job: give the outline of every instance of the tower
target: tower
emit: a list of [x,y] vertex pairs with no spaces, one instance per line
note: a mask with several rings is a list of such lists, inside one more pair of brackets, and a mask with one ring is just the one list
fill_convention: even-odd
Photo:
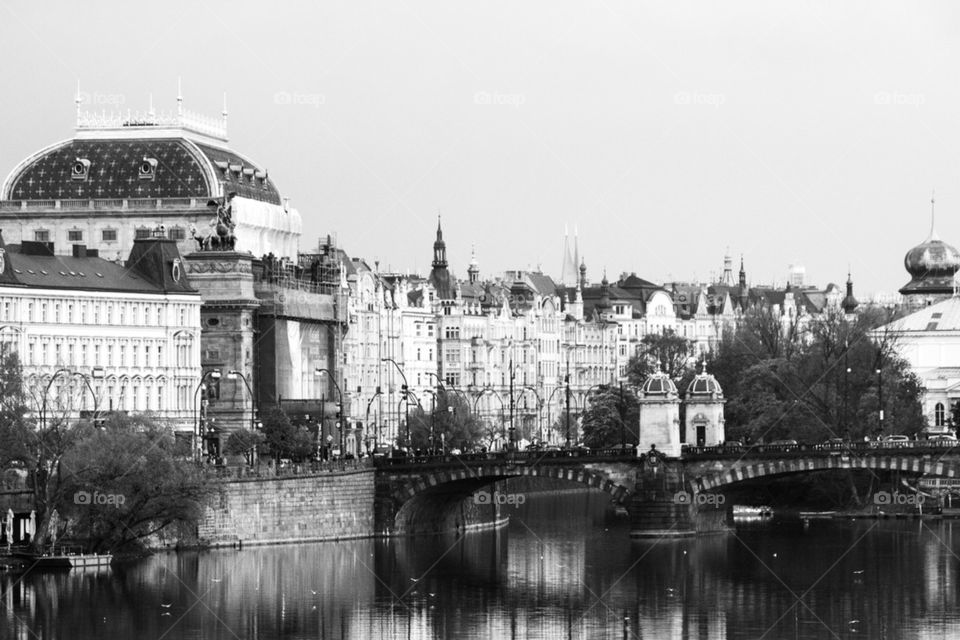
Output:
[[448,265],[446,257],[446,247],[445,242],[443,239],[440,217],[438,213],[438,224],[436,234],[436,239],[433,246],[433,258],[432,265],[433,269],[446,269]]
[[848,270],[848,277],[846,283],[846,295],[841,304],[842,307],[845,313],[850,314],[854,313],[859,304],[853,293],[853,281],[850,273]]
[[707,373],[705,361],[701,372],[691,382],[687,389],[685,403],[685,425],[686,441],[697,446],[715,446],[721,444],[725,439],[725,431],[723,406],[725,402],[722,390],[715,377]]
[[647,451],[653,446],[664,455],[675,457],[680,456],[679,410],[680,400],[676,386],[667,374],[660,370],[649,377],[641,388],[639,396],[639,451]]
[[733,286],[732,263],[732,258],[729,253],[729,248],[724,257],[724,265],[723,274],[720,281],[720,284],[728,286]]
[[436,239],[433,245],[433,254],[432,269],[430,273],[429,280],[435,291],[438,300],[443,301],[452,301],[455,297],[455,288],[452,277],[448,269],[448,265],[446,253],[446,245],[443,237],[440,218],[438,213],[438,224],[436,234]]
[[[568,232],[565,230],[563,245],[562,266],[561,271],[560,284],[564,286],[575,286],[577,279],[577,264],[574,255],[574,251],[578,251],[578,247],[572,251],[570,244]],[[575,237],[575,246],[577,241]]]
[[470,264],[468,270],[468,279],[469,283],[473,284],[477,282],[479,278],[479,268],[477,260],[475,254],[475,249],[472,248],[471,253],[471,259]]

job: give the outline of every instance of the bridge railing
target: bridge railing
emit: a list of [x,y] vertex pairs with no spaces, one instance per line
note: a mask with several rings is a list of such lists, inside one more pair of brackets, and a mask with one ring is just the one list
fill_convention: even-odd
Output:
[[918,453],[931,452],[941,453],[952,448],[960,449],[956,441],[918,440],[906,441],[878,441],[808,444],[784,444],[726,445],[696,447],[684,446],[682,452],[683,458],[746,457],[757,457],[806,455],[813,454],[833,454],[840,455],[845,453],[863,455],[903,452],[905,450]]
[[634,448],[623,449],[616,447],[607,449],[573,449],[496,452],[432,455],[400,455],[392,457],[375,458],[375,466],[382,466],[431,465],[429,464],[444,465],[460,463],[471,463],[486,462],[508,464],[535,464],[542,461],[559,461],[581,459],[627,460],[637,458]]

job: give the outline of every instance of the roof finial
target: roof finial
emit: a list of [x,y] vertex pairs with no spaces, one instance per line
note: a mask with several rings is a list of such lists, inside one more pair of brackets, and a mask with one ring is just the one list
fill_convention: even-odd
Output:
[[76,110],[77,124],[78,127],[80,123],[80,111],[82,100],[80,88],[80,81],[78,77],[77,82],[77,89],[75,97]]
[[935,189],[933,189],[931,193],[931,221],[930,236],[930,240],[938,240],[935,230]]
[[183,100],[181,84],[181,79],[182,78],[178,77],[178,82],[177,105],[177,115],[182,117],[183,113]]
[[155,112],[153,102],[153,97],[151,92],[149,95],[149,107],[148,114],[152,119],[155,115]]

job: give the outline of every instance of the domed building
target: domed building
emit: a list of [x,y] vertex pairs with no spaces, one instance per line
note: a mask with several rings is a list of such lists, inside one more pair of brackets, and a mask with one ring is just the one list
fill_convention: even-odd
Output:
[[706,371],[705,362],[700,374],[696,375],[687,388],[685,403],[685,415],[686,441],[697,446],[713,446],[721,444],[725,438],[725,432],[723,406],[725,402],[722,390],[715,377]]
[[[228,146],[225,109],[220,118],[209,118],[185,111],[179,96],[175,114],[157,114],[152,107],[146,114],[94,114],[82,112],[78,96],[76,132],[73,138],[47,146],[17,164],[0,188],[0,225],[8,243],[35,241],[52,243],[58,255],[72,255],[75,245],[98,252],[101,257],[115,259],[127,257],[136,238],[149,237],[160,224],[164,226],[168,238],[175,240],[181,253],[189,253],[206,244],[261,256],[269,253],[296,260],[301,226],[300,214],[288,206],[265,168]],[[221,211],[228,211],[226,221]]]
[[952,296],[955,288],[955,276],[960,267],[960,253],[951,245],[944,242],[938,237],[931,223],[931,231],[927,240],[909,250],[904,258],[904,267],[912,278],[900,291],[907,305],[916,307],[929,305]]
[[679,411],[680,399],[676,386],[669,376],[661,370],[651,375],[643,384],[639,393],[639,452],[645,452],[654,447],[664,455],[675,457],[680,455],[680,428]]

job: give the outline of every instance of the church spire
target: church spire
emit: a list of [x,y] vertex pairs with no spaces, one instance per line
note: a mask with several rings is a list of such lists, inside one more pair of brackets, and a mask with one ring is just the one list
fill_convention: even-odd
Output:
[[434,252],[432,266],[435,269],[446,269],[448,265],[446,257],[446,246],[443,239],[440,214],[438,212],[438,223],[436,235],[436,240],[433,246]]
[[848,314],[852,314],[858,306],[859,304],[854,295],[853,290],[853,283],[851,273],[848,267],[848,277],[846,283],[846,295],[841,304],[844,311]]

